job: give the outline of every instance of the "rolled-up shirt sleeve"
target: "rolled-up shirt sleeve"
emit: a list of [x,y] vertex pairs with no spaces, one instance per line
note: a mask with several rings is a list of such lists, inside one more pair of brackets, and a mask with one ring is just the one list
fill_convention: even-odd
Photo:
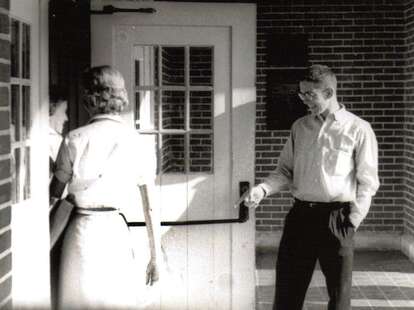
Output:
[[145,184],[150,185],[154,183],[156,178],[157,160],[156,152],[155,147],[155,142],[151,136],[137,135],[137,149],[136,151],[138,155],[136,158],[139,158],[136,161],[136,166],[138,178],[137,185],[143,185]]
[[259,185],[265,192],[267,196],[280,191],[289,189],[292,183],[293,173],[293,129],[288,139],[283,148],[278,161],[278,165],[275,171],[269,174],[269,176],[261,183]]
[[366,123],[366,126],[363,126],[355,149],[355,164],[357,185],[356,192],[356,197],[355,201],[351,202],[351,210],[350,219],[353,225],[357,228],[366,216],[369,210],[371,204],[372,196],[374,196],[379,187],[378,166],[378,146],[375,134],[370,125]]

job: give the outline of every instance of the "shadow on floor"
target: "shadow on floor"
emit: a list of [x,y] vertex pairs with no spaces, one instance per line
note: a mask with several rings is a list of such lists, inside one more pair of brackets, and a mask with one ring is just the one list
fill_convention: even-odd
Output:
[[[414,264],[407,259],[403,254],[397,251],[356,251],[355,256],[353,277],[352,300],[352,310],[360,309],[363,310],[373,309],[380,310],[414,310]],[[276,260],[277,252],[258,252],[256,262],[256,293],[257,299],[256,310],[271,310],[273,301],[274,291],[275,275],[274,268]],[[318,266],[315,271],[306,297],[304,310],[326,310],[326,306],[328,299],[324,277]]]

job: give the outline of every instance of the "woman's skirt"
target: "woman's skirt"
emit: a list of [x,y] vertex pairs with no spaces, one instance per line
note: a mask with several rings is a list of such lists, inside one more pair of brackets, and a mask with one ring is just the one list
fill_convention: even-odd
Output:
[[134,257],[128,228],[122,216],[116,211],[81,211],[79,208],[68,226],[63,241],[59,282],[58,309],[76,310],[81,309],[109,309],[114,310],[137,309],[137,293],[138,281],[145,281],[137,278],[136,267],[134,263]]

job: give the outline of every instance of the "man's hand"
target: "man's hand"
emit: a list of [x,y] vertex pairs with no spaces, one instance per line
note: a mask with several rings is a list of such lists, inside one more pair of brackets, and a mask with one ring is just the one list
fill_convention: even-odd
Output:
[[265,193],[262,187],[257,185],[256,185],[244,193],[235,204],[235,207],[239,207],[237,206],[244,201],[245,206],[251,208],[256,208],[259,204],[261,200],[265,197]]
[[148,264],[147,266],[146,275],[146,284],[151,286],[156,282],[159,280],[160,268],[159,263],[157,263],[155,259],[151,259]]

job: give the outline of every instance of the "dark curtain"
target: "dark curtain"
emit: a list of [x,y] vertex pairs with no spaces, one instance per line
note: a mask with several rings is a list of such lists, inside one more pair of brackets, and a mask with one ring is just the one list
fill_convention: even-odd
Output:
[[90,57],[91,51],[90,43],[91,39],[90,32],[90,0],[51,0],[49,3],[49,82],[50,86],[61,88],[68,94],[68,114],[69,120],[65,130],[70,130],[76,128],[86,123],[87,115],[82,106],[81,97],[82,90],[80,80],[81,74],[91,63]]

